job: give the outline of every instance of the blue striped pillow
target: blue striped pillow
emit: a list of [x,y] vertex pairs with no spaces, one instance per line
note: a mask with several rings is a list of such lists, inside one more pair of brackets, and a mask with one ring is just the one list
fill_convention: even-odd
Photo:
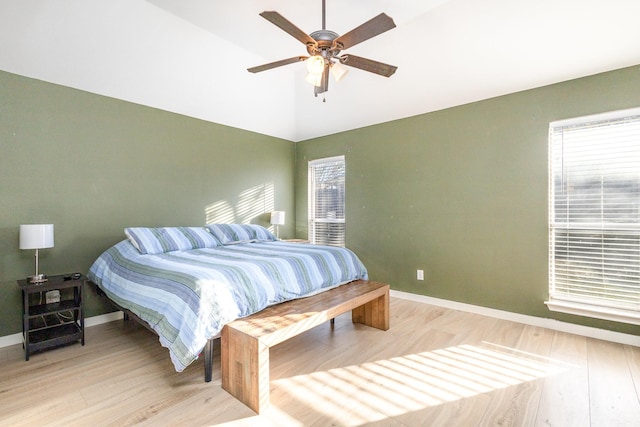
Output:
[[212,234],[202,227],[164,227],[158,228],[136,227],[125,228],[125,234],[134,246],[143,254],[156,254],[174,251],[179,251],[220,246],[220,244]]
[[274,241],[278,240],[275,235],[264,227],[256,224],[209,224],[205,226],[213,236],[224,245],[238,243],[262,241]]

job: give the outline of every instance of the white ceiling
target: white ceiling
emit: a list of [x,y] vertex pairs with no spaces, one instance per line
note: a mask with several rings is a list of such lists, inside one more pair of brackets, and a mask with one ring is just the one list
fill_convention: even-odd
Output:
[[321,28],[321,0],[1,0],[0,5],[0,66],[2,70],[231,126],[296,141],[304,140],[619,68],[640,64],[640,0],[326,0],[327,29],[343,34],[383,11],[393,18],[398,27],[355,46],[345,52],[398,66],[398,71],[389,79],[354,68],[340,84],[331,80],[325,103],[313,96],[313,87],[304,81],[304,64],[298,63],[256,74],[245,71],[249,67],[307,53],[302,44],[257,14],[265,10],[276,10],[308,34]]

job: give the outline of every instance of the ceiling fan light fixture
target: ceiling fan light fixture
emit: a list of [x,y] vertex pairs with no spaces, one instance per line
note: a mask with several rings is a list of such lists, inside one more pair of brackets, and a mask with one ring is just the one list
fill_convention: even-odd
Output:
[[336,81],[337,82],[341,81],[348,73],[349,69],[340,62],[336,62],[331,64],[331,71],[333,76]]
[[322,74],[309,73],[306,77],[305,80],[309,83],[313,85],[313,86],[320,87],[322,82]]
[[323,57],[319,55],[314,55],[309,57],[306,61],[306,67],[310,74],[315,74],[320,75],[323,73],[325,65],[325,61]]

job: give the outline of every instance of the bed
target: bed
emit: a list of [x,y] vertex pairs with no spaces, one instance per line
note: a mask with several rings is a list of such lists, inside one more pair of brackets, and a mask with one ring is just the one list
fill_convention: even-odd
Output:
[[260,311],[267,307],[283,302],[313,295],[356,280],[367,280],[367,269],[353,252],[345,248],[288,242],[279,240],[263,226],[246,224],[212,224],[205,227],[126,228],[126,238],[102,253],[89,269],[88,276],[117,306],[133,314],[144,322],[158,335],[161,345],[167,348],[176,371],[180,372],[197,359],[212,340],[218,337],[225,324]]

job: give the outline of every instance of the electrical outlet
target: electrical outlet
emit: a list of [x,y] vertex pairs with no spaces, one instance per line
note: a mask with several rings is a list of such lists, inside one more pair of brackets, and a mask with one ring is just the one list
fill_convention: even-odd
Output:
[[424,270],[418,269],[417,272],[417,280],[424,280]]
[[60,291],[58,290],[54,290],[46,292],[45,296],[46,302],[47,304],[60,302]]

